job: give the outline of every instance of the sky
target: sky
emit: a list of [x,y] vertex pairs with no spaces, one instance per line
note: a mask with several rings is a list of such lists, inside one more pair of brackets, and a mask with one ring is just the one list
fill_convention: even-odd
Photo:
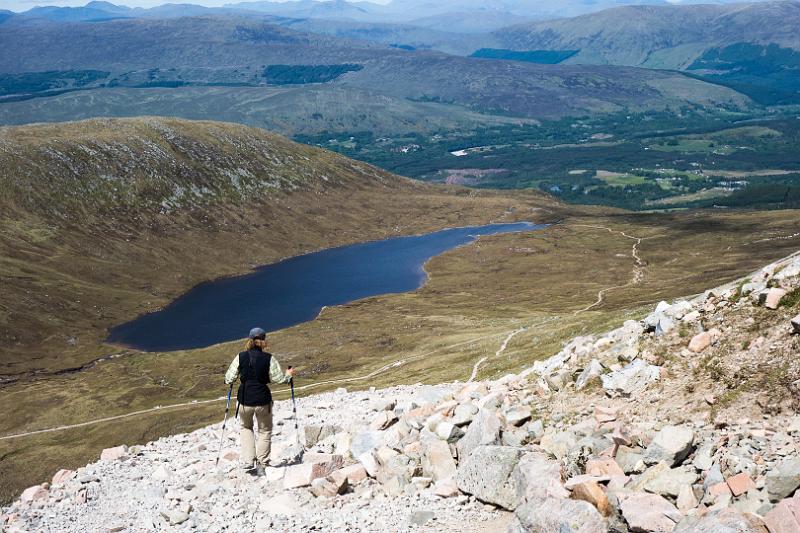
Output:
[[[55,6],[66,7],[83,6],[91,0],[0,0],[0,8],[17,12],[25,11],[37,6]],[[152,7],[168,3],[187,3],[212,7],[221,6],[228,3],[233,3],[246,0],[121,0],[117,1],[113,0],[106,0],[117,5],[125,5],[131,7]],[[375,3],[380,3],[385,4],[391,0],[371,0]],[[273,0],[276,1],[287,1],[285,0]]]

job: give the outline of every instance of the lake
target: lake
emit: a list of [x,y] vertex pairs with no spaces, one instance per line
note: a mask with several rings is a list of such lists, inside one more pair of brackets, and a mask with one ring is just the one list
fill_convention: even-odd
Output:
[[145,351],[167,351],[198,348],[244,338],[252,327],[259,326],[270,332],[282,329],[315,319],[323,307],[343,304],[367,297],[412,291],[422,286],[427,278],[423,266],[428,260],[456,247],[474,242],[479,236],[540,230],[546,226],[525,222],[447,229],[422,235],[390,238],[328,249],[294,257],[258,268],[249,274],[200,284],[175,300],[163,309],[140,317],[111,329],[107,341]]

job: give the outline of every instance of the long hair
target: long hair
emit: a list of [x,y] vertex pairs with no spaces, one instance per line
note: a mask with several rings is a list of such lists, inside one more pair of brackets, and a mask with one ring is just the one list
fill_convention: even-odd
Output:
[[245,344],[245,352],[256,348],[262,349],[266,347],[267,343],[266,339],[248,339]]

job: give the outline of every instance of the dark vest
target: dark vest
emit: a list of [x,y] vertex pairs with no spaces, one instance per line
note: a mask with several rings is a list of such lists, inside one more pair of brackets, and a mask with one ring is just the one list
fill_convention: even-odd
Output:
[[259,348],[239,353],[239,362],[240,384],[237,394],[237,400],[241,405],[250,406],[260,406],[272,404],[271,392],[268,386],[270,380],[269,373],[272,354],[263,352]]

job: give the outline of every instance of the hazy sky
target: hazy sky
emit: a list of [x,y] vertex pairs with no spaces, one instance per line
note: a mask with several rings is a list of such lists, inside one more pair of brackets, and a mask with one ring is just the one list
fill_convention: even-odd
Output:
[[[91,0],[0,0],[0,9],[5,9],[19,12],[27,10],[37,6],[83,6]],[[116,5],[125,5],[131,7],[152,7],[168,3],[187,3],[212,7],[219,6],[229,3],[234,3],[246,0],[122,0],[118,1],[112,0],[107,0]],[[389,3],[390,0],[371,0],[375,3]],[[287,1],[285,0],[275,0],[278,1]]]

